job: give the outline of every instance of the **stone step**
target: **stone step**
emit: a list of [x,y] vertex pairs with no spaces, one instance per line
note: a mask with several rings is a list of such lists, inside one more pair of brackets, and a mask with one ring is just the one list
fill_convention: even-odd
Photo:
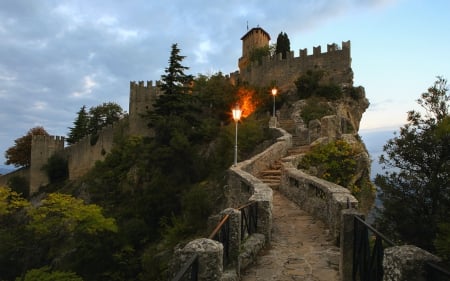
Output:
[[305,153],[309,151],[311,149],[309,145],[304,145],[306,146],[302,146],[292,147],[292,148],[288,150],[288,154],[291,155],[295,155]]
[[281,180],[281,176],[280,175],[278,176],[265,176],[260,179],[264,182],[265,181],[279,181]]
[[272,175],[276,174],[274,175],[279,175],[281,174],[281,170],[279,169],[275,169],[273,170],[264,170],[260,172],[260,176]]

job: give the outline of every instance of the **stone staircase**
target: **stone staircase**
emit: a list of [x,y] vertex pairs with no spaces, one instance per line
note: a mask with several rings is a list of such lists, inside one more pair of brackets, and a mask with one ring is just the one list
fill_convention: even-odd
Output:
[[281,164],[279,161],[275,161],[269,168],[260,172],[257,176],[260,179],[270,187],[275,190],[279,189],[281,180]]
[[[281,181],[281,168],[282,166],[280,160],[278,160],[273,163],[269,168],[260,172],[257,176],[262,182],[266,183],[270,187],[275,190],[279,189]],[[309,144],[305,146],[295,146],[288,150],[288,154],[286,157],[293,155],[295,155],[300,154],[308,152],[310,148]]]

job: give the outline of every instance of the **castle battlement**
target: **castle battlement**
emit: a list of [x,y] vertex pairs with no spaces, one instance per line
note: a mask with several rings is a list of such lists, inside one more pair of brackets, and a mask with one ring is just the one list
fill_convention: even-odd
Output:
[[346,41],[340,46],[334,43],[327,45],[327,52],[322,52],[321,46],[317,46],[313,47],[312,54],[308,54],[308,49],[300,49],[297,57],[293,51],[289,52],[284,60],[281,53],[274,56],[269,56],[263,57],[261,61],[256,61],[252,62],[240,70],[240,79],[247,82],[252,85],[263,87],[268,86],[268,83],[275,81],[278,86],[292,86],[297,79],[308,70],[321,70],[325,72],[324,80],[338,84],[353,85],[353,73],[351,69],[351,45],[350,41]]
[[145,85],[144,82],[145,81],[137,81],[139,82],[134,81],[130,81],[130,89],[142,88],[146,88],[148,89],[158,87],[161,85],[161,81],[160,80],[156,80],[155,83],[155,85],[153,85],[153,81],[152,80],[147,80]]
[[350,55],[350,45],[351,45],[350,41],[345,41],[347,42],[342,42],[341,48],[335,43],[331,44],[327,44],[327,51],[322,53],[321,46],[314,46],[312,54],[308,55],[308,48],[300,49],[297,57],[296,58],[294,50],[287,54],[285,59],[282,58],[282,54],[280,53],[274,56],[266,56],[262,58],[261,62],[253,62],[249,65],[253,67],[258,67],[262,65],[269,64],[278,61],[284,61],[282,62],[301,60],[314,60],[319,58],[323,56],[341,56],[345,59],[347,54]]
[[65,138],[64,136],[42,135],[32,135],[32,141],[42,141],[58,143],[64,142]]

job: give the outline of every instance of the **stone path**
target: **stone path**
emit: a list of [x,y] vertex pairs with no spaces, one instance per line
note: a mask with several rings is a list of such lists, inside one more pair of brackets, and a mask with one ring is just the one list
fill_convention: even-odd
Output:
[[281,281],[293,280],[298,281],[335,281],[339,280],[339,249],[334,246],[322,222],[313,218],[278,191],[274,189],[273,206],[273,231],[271,244],[262,251],[255,263],[251,265],[241,273],[241,281],[262,281],[266,280]]

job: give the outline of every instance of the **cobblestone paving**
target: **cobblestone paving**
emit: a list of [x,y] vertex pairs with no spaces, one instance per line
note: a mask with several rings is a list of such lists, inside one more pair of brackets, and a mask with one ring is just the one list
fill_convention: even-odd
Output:
[[251,265],[241,273],[241,281],[262,281],[266,280],[281,281],[293,280],[298,281],[335,281],[339,280],[339,248],[334,246],[323,223],[315,219],[299,208],[298,206],[274,189],[273,208],[273,227],[272,240],[269,246],[261,252],[255,263]]

